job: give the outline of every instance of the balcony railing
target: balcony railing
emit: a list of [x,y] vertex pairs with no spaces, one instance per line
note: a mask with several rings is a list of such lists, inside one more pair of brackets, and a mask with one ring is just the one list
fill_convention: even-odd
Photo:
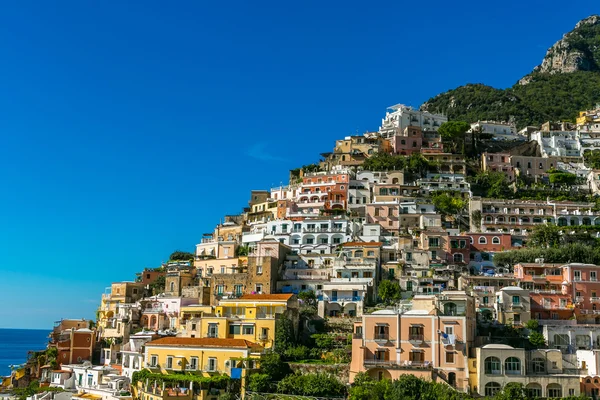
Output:
[[416,334],[413,334],[409,335],[409,341],[415,341],[422,342],[424,339],[424,335]]
[[258,336],[258,340],[266,340],[268,339],[268,335],[266,334],[259,334]]
[[374,335],[374,339],[377,340],[389,340],[389,334],[387,333],[377,333]]
[[205,336],[208,338],[218,338],[218,332],[207,332]]
[[364,362],[365,367],[369,368],[378,367],[378,366],[391,369],[432,369],[432,364],[428,361],[400,361],[400,362],[388,360],[381,360],[365,359]]

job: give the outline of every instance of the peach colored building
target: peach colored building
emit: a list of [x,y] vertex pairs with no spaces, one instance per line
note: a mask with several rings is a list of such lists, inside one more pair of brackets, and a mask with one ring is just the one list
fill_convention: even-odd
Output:
[[376,379],[396,379],[405,374],[409,374],[429,380],[443,381],[462,391],[467,391],[469,386],[468,355],[475,336],[475,314],[474,299],[463,291],[446,291],[439,295],[418,295],[413,298],[411,311],[383,310],[363,315],[361,321],[355,323],[352,346],[352,359],[350,367],[350,384],[358,372],[364,372]]

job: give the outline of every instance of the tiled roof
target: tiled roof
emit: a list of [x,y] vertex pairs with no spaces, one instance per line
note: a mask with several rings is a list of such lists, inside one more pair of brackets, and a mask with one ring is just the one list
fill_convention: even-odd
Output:
[[195,338],[173,337],[166,337],[146,343],[145,346],[166,346],[199,347],[216,347],[231,348],[235,347],[240,348],[247,348],[257,346],[254,343],[244,339],[216,338]]
[[245,294],[243,295],[237,300],[288,300],[294,295],[292,294]]

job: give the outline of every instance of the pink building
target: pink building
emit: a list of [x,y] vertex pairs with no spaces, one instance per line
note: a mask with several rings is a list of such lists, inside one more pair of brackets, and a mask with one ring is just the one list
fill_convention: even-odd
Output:
[[474,299],[464,292],[454,291],[446,291],[439,295],[418,295],[413,298],[412,311],[379,310],[371,314],[363,315],[362,321],[354,323],[354,329],[350,370],[350,384],[358,373],[363,372],[376,379],[398,379],[401,375],[409,374],[429,380],[442,380],[461,391],[468,390],[468,356],[475,334],[475,316]]
[[482,153],[482,167],[483,171],[500,172],[504,174],[510,182],[513,182],[515,178],[515,168],[511,164],[511,158],[510,154],[506,153]]
[[407,126],[403,131],[401,135],[397,135],[390,138],[392,144],[393,150],[395,154],[408,155],[420,152],[423,142],[422,132],[420,128],[415,126]]

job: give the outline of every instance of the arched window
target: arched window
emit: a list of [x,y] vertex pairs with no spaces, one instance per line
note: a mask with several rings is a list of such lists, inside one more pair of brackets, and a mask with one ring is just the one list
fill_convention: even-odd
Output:
[[478,238],[480,239],[478,240],[479,244],[487,244],[487,240],[486,237],[482,236]]
[[446,303],[444,306],[444,314],[446,315],[455,316],[457,313],[457,307],[455,303]]
[[545,373],[545,360],[541,358],[534,358],[532,361],[532,367],[533,373]]
[[500,244],[500,240],[499,237],[493,237],[492,240],[492,244]]
[[492,220],[493,220],[491,216],[486,216],[485,221],[488,222],[492,222]]
[[530,221],[528,217],[522,217],[521,219],[522,223],[529,223]]
[[541,385],[540,385],[536,383],[531,383],[527,385],[525,389],[528,396],[533,399],[542,397],[542,390]]
[[461,253],[457,253],[453,255],[453,258],[454,262],[460,263],[463,262],[463,255]]
[[501,360],[496,357],[487,357],[484,362],[484,366],[485,374],[501,374],[501,365],[500,361]]
[[561,398],[562,396],[562,389],[561,385],[554,383],[552,383],[547,386],[546,392],[547,398]]
[[494,382],[490,382],[485,385],[485,396],[492,397],[496,395],[501,389],[501,385],[498,383]]
[[521,373],[521,362],[519,358],[515,357],[508,357],[505,361],[504,366],[505,370],[505,374],[510,375],[520,375]]
[[498,222],[502,222],[502,223],[504,222],[504,218],[503,216],[499,216],[497,219]]

